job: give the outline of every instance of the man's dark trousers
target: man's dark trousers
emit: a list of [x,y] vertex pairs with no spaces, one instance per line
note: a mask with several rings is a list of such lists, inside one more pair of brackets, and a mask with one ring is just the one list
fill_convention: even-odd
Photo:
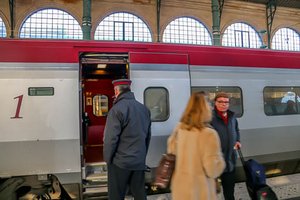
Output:
[[129,170],[120,168],[117,166],[113,164],[108,164],[108,190],[109,200],[124,200],[127,191],[128,185],[130,190],[130,191],[135,200],[146,200],[145,185],[145,179],[144,170]]
[[231,172],[224,172],[221,176],[222,185],[223,189],[223,193],[225,200],[235,200],[234,195],[235,178],[235,170]]

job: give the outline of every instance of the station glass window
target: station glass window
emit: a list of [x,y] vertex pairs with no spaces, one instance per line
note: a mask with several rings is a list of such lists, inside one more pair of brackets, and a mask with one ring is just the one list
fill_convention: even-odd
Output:
[[21,26],[19,38],[29,38],[50,39],[82,39],[83,35],[81,27],[75,18],[66,12],[61,10],[55,9],[44,9],[36,12],[30,15]]
[[93,114],[98,117],[102,116],[106,116],[108,113],[108,97],[105,95],[98,94],[93,97]]
[[105,40],[126,41],[149,42],[151,42],[152,41],[152,37],[149,29],[145,22],[144,22],[138,17],[132,14],[124,12],[117,12],[119,13],[114,13],[108,16],[101,21],[97,27],[94,35],[94,39],[97,40]]
[[300,51],[300,34],[293,30],[289,28],[280,28],[274,35],[272,41],[272,49],[282,50],[293,51]]
[[163,42],[168,43],[190,44],[203,45],[212,45],[212,38],[208,30],[202,23],[195,19],[188,17],[181,17],[174,20],[168,24],[164,31],[163,36]]
[[0,18],[0,37],[6,37],[6,28],[4,23],[1,17]]
[[226,28],[224,32],[222,39],[222,45],[225,46],[237,47],[254,48],[262,48],[263,44],[260,36],[250,25],[243,23],[235,23]]
[[201,86],[197,87],[192,87],[192,92],[197,92],[204,91],[208,96],[212,109],[214,106],[214,99],[217,93],[223,91],[221,92],[225,92],[229,95],[230,99],[230,105],[229,109],[234,112],[236,117],[241,117],[243,114],[243,107],[242,92],[241,88],[235,86],[231,87],[227,86],[222,87],[220,86],[210,86],[206,87],[204,86]]
[[299,114],[300,112],[300,87],[287,86],[283,87],[277,86],[279,87],[271,87],[269,86],[264,88],[263,92],[264,102],[264,110],[265,114],[269,116],[278,115],[282,115]]
[[149,87],[151,88],[147,88],[144,92],[144,103],[151,113],[151,121],[166,121],[169,117],[169,96],[168,91],[166,88],[160,87]]

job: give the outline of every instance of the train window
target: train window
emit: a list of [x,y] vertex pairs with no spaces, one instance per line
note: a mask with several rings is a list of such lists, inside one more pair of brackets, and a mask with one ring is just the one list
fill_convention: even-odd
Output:
[[28,90],[28,95],[31,96],[53,96],[54,94],[54,88],[52,87],[29,87]]
[[242,93],[241,88],[235,86],[231,87],[227,86],[222,87],[220,86],[212,86],[204,87],[206,86],[203,86],[199,87],[192,87],[192,92],[198,92],[203,91],[208,94],[209,100],[213,108],[214,104],[214,99],[217,93],[221,91],[226,92],[230,97],[230,105],[229,109],[235,113],[236,117],[241,117],[243,114],[243,108]]
[[269,86],[264,88],[263,92],[264,100],[264,111],[267,116],[279,115],[300,114],[300,87],[291,87],[293,86],[285,87],[287,86],[281,87],[282,86],[272,87]]
[[169,96],[168,92],[166,88],[158,87],[149,87],[151,88],[147,88],[144,92],[144,103],[150,111],[151,113],[151,121],[165,121],[168,119],[169,115]]
[[106,95],[102,95],[98,94],[100,95],[95,95],[93,98],[93,114],[98,117],[102,116],[106,116],[108,112],[108,97]]

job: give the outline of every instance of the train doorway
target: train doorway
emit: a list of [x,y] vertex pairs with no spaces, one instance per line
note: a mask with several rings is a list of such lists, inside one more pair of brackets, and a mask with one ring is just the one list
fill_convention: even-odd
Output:
[[112,82],[112,80],[123,78],[128,78],[128,54],[116,54],[94,53],[86,53],[81,55],[81,71],[80,76],[81,88],[82,122],[81,131],[82,139],[81,137],[83,153],[82,157],[83,165],[88,163],[103,162],[103,139],[104,129],[106,121],[106,117],[110,108],[112,107],[114,98],[114,92]]
[[86,200],[101,196],[105,198],[107,194],[107,175],[106,164],[103,159],[103,145],[104,131],[107,115],[110,109],[113,105],[114,97],[114,91],[112,83],[113,80],[123,78],[128,78],[128,54],[117,54],[95,53],[83,53],[80,58],[80,83],[81,89],[80,94],[81,116],[81,147],[82,151],[81,155],[82,177],[82,189],[83,199]]

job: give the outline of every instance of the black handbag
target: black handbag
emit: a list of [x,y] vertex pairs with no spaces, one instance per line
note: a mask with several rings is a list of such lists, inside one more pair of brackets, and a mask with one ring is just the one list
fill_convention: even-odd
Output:
[[153,185],[157,186],[159,188],[163,189],[168,187],[173,174],[175,168],[176,156],[173,154],[163,154],[155,173],[156,173],[155,180]]

